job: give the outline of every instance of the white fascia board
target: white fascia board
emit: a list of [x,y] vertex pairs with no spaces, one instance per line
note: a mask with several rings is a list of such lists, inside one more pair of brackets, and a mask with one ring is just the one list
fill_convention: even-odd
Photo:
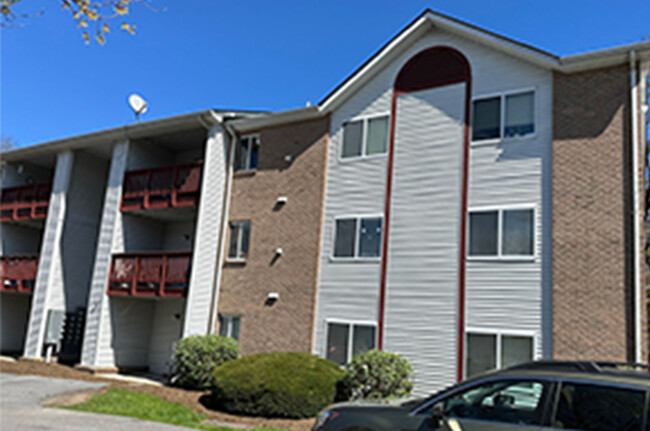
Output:
[[231,126],[239,133],[251,133],[267,127],[278,126],[283,124],[299,122],[317,118],[322,115],[321,111],[315,106],[301,108],[273,113],[263,116],[235,119],[227,122]]
[[561,66],[560,70],[567,73],[576,72],[628,63],[630,51],[635,51],[638,58],[642,60],[646,60],[650,59],[650,41],[630,44],[594,51],[563,57],[560,60]]
[[418,19],[387,44],[364,65],[351,76],[337,89],[323,100],[319,106],[320,110],[324,112],[329,112],[333,110],[345,100],[349,94],[353,93],[360,87],[386,64],[400,53],[399,46],[408,44],[406,42],[431,28],[430,20],[426,14]]
[[206,110],[193,113],[159,119],[85,134],[15,149],[2,154],[3,160],[16,161],[28,157],[51,153],[56,153],[67,150],[88,147],[100,143],[137,139],[156,134],[167,133],[195,127],[204,127],[205,123],[211,125],[231,112],[221,112],[210,110]]
[[528,45],[516,41],[507,37],[496,34],[470,25],[430,11],[426,17],[432,22],[434,26],[498,50],[545,68],[557,68],[559,65],[559,57]]

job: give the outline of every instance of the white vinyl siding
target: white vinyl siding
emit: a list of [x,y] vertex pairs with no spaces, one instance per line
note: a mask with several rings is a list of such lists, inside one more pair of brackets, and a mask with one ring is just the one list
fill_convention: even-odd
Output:
[[[335,219],[341,215],[383,213],[386,193],[386,157],[368,157],[351,160],[341,158],[344,124],[359,118],[383,115],[391,111],[392,88],[400,68],[416,53],[434,46],[450,46],[460,51],[470,62],[472,77],[472,99],[534,90],[535,135],[519,138],[485,141],[471,147],[468,204],[470,208],[506,205],[534,204],[536,208],[534,226],[536,258],[517,262],[488,260],[468,261],[466,267],[467,325],[474,327],[493,327],[520,329],[535,333],[539,340],[535,345],[537,357],[551,355],[552,324],[551,313],[551,204],[552,72],[439,29],[432,29],[395,57],[384,69],[380,70],[332,113],[331,119],[321,261],[313,353],[323,355],[326,349],[326,319],[376,321],[379,289],[380,261],[360,260],[351,265],[333,258]],[[418,294],[404,292],[404,307],[393,314],[401,319],[386,328],[386,337],[391,337],[392,327],[408,327],[413,316],[410,308],[422,300]],[[407,354],[408,358],[434,371],[439,365],[426,362],[427,355],[431,354],[434,330],[422,331],[422,337],[428,341]],[[423,374],[416,370],[415,394],[424,394],[434,386],[438,388],[445,383],[431,378],[424,387],[418,377]],[[434,198],[429,190],[420,189],[420,195],[409,203],[415,213],[426,201]],[[391,247],[409,248],[413,244],[404,242],[393,243],[391,238]],[[447,316],[452,326],[457,323],[456,312]],[[448,366],[445,372],[449,379],[455,379],[454,371]],[[452,292],[436,292],[441,295],[456,295],[457,285]],[[414,340],[409,333],[403,343]],[[447,343],[456,343],[454,335]]]

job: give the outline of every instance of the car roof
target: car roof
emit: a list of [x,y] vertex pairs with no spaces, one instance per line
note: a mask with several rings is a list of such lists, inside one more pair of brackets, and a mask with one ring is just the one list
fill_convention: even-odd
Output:
[[515,366],[494,372],[482,375],[483,378],[490,376],[535,377],[540,377],[564,380],[574,380],[634,386],[650,389],[650,367],[646,364],[621,363],[617,362],[577,361],[536,361]]

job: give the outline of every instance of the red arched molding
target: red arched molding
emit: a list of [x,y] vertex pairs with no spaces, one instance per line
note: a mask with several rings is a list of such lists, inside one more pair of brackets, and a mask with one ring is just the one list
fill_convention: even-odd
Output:
[[402,94],[460,83],[466,83],[465,100],[465,115],[463,137],[461,200],[460,227],[458,297],[457,348],[457,381],[463,380],[463,362],[465,346],[465,280],[468,182],[469,152],[469,123],[471,96],[471,68],[465,56],[453,48],[444,46],[437,46],[422,51],[410,59],[399,72],[394,84],[391,109],[390,126],[384,220],[384,233],[382,241],[382,254],[378,319],[377,347],[380,351],[383,347],[388,249],[388,243],[394,155],[397,97]]

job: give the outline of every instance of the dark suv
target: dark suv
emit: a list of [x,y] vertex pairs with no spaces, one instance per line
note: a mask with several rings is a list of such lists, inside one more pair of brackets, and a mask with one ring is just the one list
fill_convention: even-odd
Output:
[[598,362],[538,361],[486,374],[465,381],[423,399],[415,400],[392,406],[383,404],[369,405],[351,403],[334,405],[319,414],[313,431],[430,431],[436,430],[445,431],[549,430],[650,431],[650,419],[647,414],[650,394],[650,376],[647,365]]

